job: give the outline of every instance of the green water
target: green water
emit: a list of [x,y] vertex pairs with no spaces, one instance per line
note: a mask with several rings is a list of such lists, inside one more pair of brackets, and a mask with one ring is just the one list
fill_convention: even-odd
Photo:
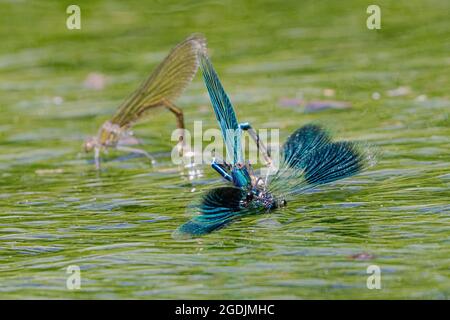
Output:
[[[0,6],[0,245],[0,298],[216,298],[293,298],[297,299],[390,298],[448,299],[450,294],[450,200],[450,99],[450,33],[448,1],[376,1],[382,11],[382,30],[366,29],[368,1],[205,1],[146,1],[76,1],[82,12],[82,30],[67,30],[65,26],[67,1],[1,1]],[[147,121],[134,128],[145,149],[159,160],[154,168],[144,159],[113,152],[106,156],[102,172],[97,175],[91,157],[82,153],[82,141],[94,132],[175,44],[194,31],[206,34],[212,59],[234,103],[240,121],[250,121],[258,128],[280,128],[282,141],[297,127],[310,122],[322,123],[339,138],[367,141],[379,150],[378,164],[362,174],[298,197],[285,208],[269,215],[248,217],[202,239],[174,240],[170,234],[189,218],[184,209],[192,199],[221,181],[209,166],[198,167],[198,175],[191,179],[188,169],[172,165],[170,135],[176,124],[172,114],[160,109]],[[177,103],[184,109],[188,130],[193,128],[193,120],[202,120],[205,129],[218,127],[199,75]],[[280,101],[302,97],[306,100],[334,100],[352,103],[348,109],[305,113],[301,106],[283,105]],[[81,267],[81,290],[66,289],[66,269],[70,264]],[[369,290],[366,286],[368,265],[381,267],[381,290]],[[104,75],[107,81],[103,90],[91,90],[82,84],[93,71]],[[387,91],[408,86],[404,95],[390,96]],[[336,95],[324,98],[324,89],[333,89]]]

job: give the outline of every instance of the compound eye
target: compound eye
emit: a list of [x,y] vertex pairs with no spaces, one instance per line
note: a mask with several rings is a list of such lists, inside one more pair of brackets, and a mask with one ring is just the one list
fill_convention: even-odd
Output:
[[92,143],[91,145],[90,141],[86,141],[84,145],[85,152],[89,152],[92,148]]

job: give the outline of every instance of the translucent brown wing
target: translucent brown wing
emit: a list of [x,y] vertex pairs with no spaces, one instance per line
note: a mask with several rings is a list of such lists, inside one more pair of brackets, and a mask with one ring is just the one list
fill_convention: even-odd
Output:
[[110,121],[122,127],[127,127],[141,118],[148,109],[162,104],[164,100],[172,102],[180,95],[192,80],[196,73],[199,66],[199,54],[206,51],[206,40],[202,35],[194,34],[189,37],[172,49],[168,56],[161,62],[147,79],[142,84],[138,89],[134,92],[121,104],[116,113]]

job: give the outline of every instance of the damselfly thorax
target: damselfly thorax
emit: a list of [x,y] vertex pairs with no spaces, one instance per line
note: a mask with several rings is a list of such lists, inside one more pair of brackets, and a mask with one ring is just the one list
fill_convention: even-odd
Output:
[[241,199],[240,205],[244,208],[259,208],[263,207],[267,210],[271,210],[285,206],[286,202],[283,198],[279,197],[275,197],[270,191],[268,187],[267,181],[267,177],[264,178],[256,173],[249,162],[243,164],[236,164],[236,167],[240,170],[246,172],[249,178],[249,182],[247,186],[242,188],[247,191],[245,198]]
[[130,126],[122,127],[107,120],[100,128],[97,135],[87,139],[84,144],[84,148],[86,152],[94,151],[95,157],[95,165],[98,170],[100,167],[100,153],[103,152],[108,153],[108,148],[113,148],[120,151],[135,153],[146,157],[153,163],[155,163],[155,158],[144,150],[132,147],[129,145],[135,145],[139,143],[137,139],[133,137],[133,133],[130,129]]
[[106,121],[100,128],[97,135],[89,138],[85,141],[84,147],[86,152],[89,152],[98,147],[102,152],[108,148],[112,147],[116,147],[121,139],[127,135],[131,135],[127,128],[121,128],[119,125],[111,123],[111,121]]

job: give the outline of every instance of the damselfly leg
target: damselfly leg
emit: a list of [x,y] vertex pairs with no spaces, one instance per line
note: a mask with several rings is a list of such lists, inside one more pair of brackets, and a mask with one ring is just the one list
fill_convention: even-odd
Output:
[[100,170],[100,147],[96,146],[94,152],[94,157],[95,165],[97,170]]
[[146,157],[150,160],[152,164],[154,164],[156,163],[156,159],[147,152],[144,150],[138,148],[134,148],[121,145],[117,145],[116,148],[116,150],[120,151],[133,153],[142,155]]
[[260,152],[263,157],[265,161],[267,166],[269,166],[269,168],[273,169],[273,162],[270,155],[270,152],[264,143],[260,139],[259,135],[258,134],[248,122],[244,122],[246,123],[240,123],[239,126],[240,129],[248,132],[250,137],[253,139],[257,146],[258,151]]
[[216,171],[226,180],[232,182],[232,177],[229,172],[229,166],[227,165],[222,161],[218,161],[217,159],[213,159],[212,164],[211,162],[211,167]]
[[184,117],[182,110],[176,106],[176,105],[165,99],[162,102],[163,106],[173,113],[174,114],[176,118],[177,128],[182,130],[181,131],[181,135],[179,139],[179,155],[182,156],[186,148],[185,136],[185,132]]

